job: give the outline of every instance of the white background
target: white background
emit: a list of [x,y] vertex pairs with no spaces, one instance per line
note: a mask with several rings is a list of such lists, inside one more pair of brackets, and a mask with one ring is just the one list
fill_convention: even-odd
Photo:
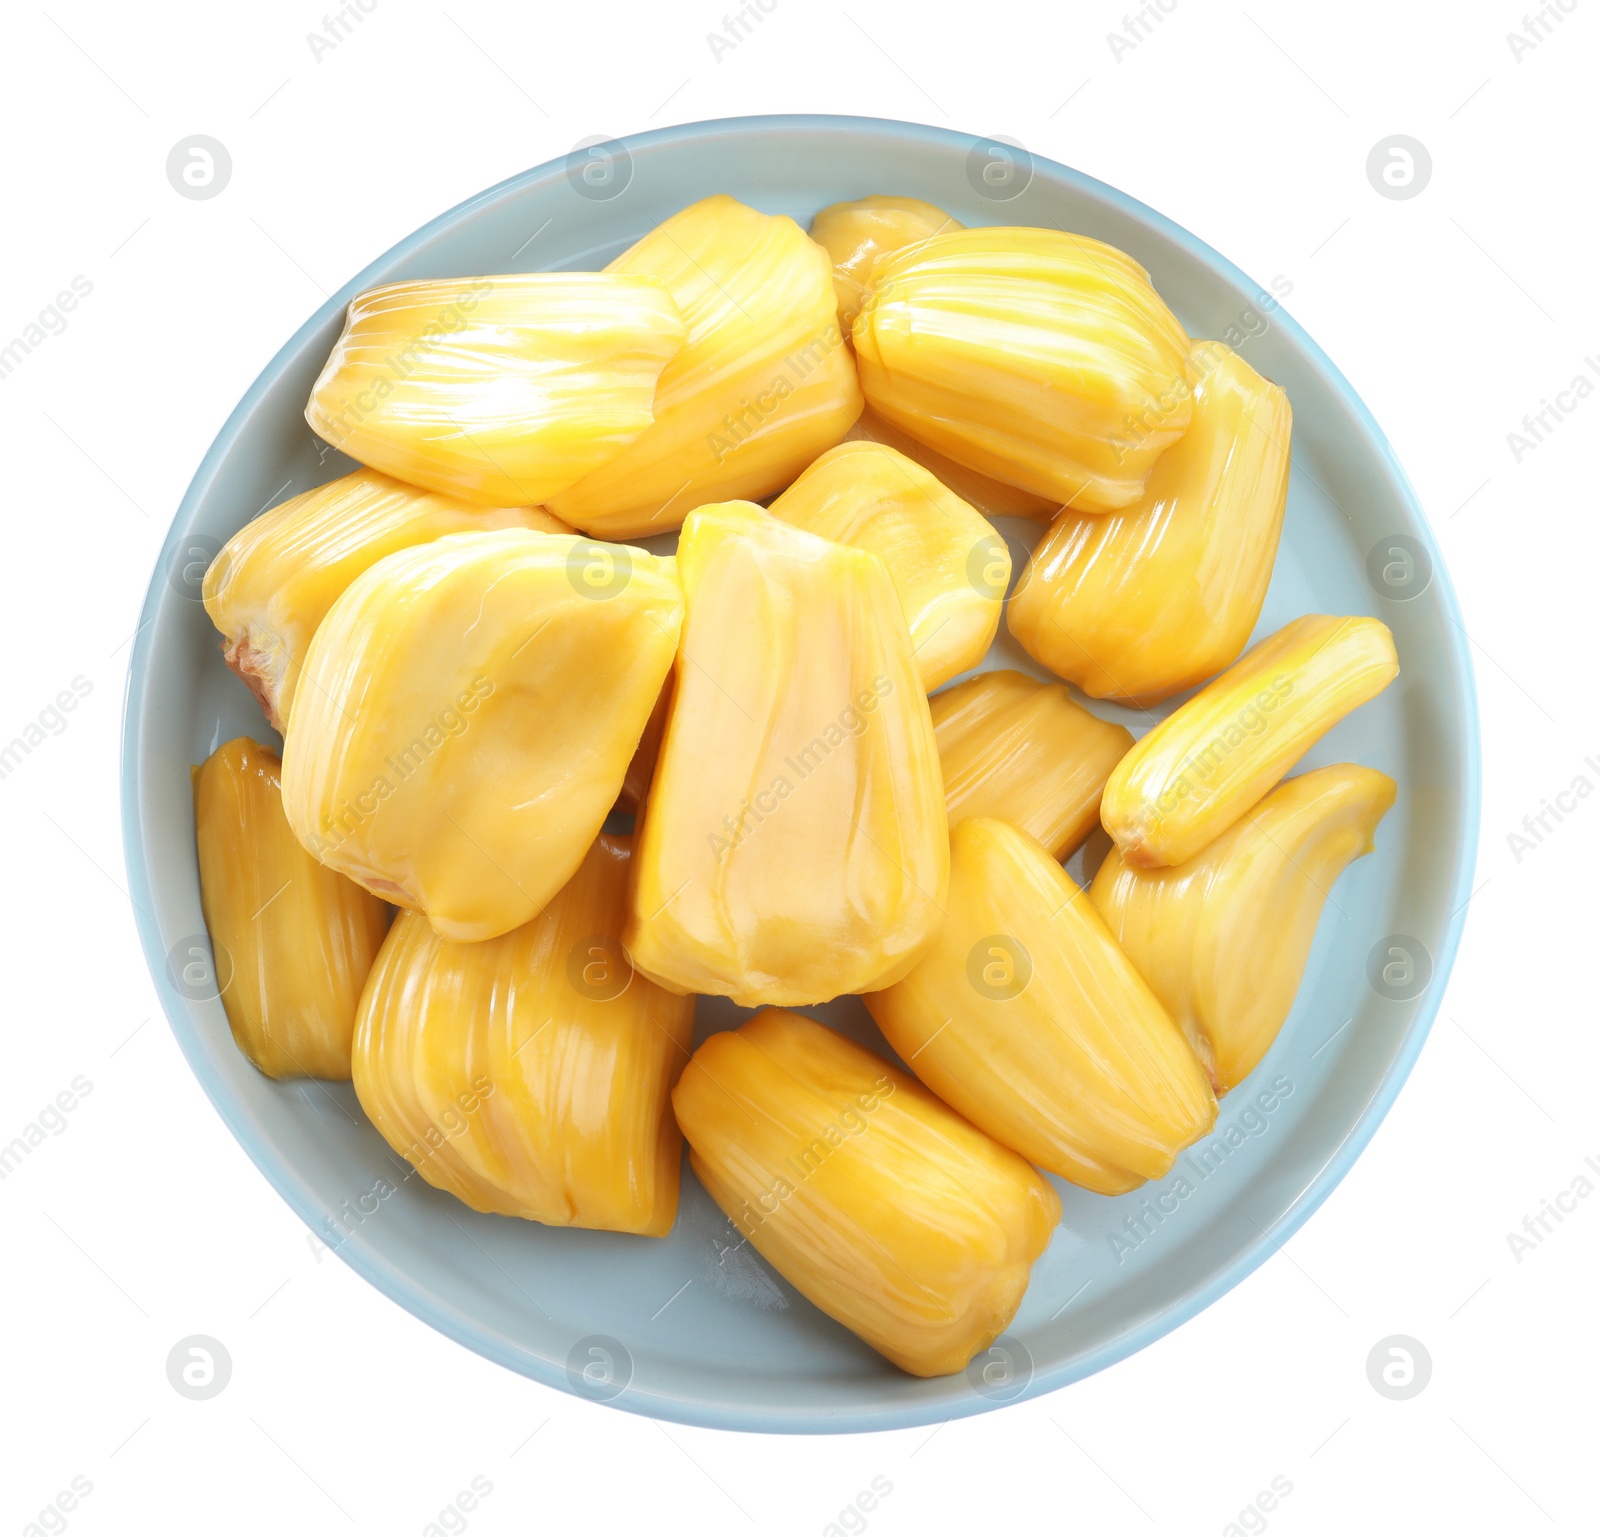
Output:
[[[718,3],[559,6],[380,0],[354,33],[316,60],[306,38],[324,19],[315,6],[52,3],[7,15],[2,341],[81,273],[94,292],[0,384],[6,581],[0,738],[9,739],[80,675],[93,693],[0,787],[9,967],[0,1143],[82,1074],[93,1089],[0,1188],[6,1304],[0,1314],[0,1532],[20,1532],[76,1475],[93,1489],[64,1519],[73,1533],[420,1533],[475,1475],[493,1485],[465,1529],[819,1533],[876,1475],[893,1487],[867,1520],[874,1534],[1024,1530],[1219,1534],[1277,1476],[1293,1491],[1250,1529],[1280,1533],[1594,1531],[1597,1197],[1518,1259],[1505,1236],[1600,1155],[1593,973],[1598,797],[1516,859],[1507,835],[1600,756],[1595,685],[1594,399],[1517,462],[1506,436],[1600,352],[1593,268],[1597,0],[1576,0],[1555,36],[1514,55],[1522,2],[1420,6],[1179,1],[1147,38],[1115,56],[1125,4],[967,6],[936,21],[912,0],[778,1],[749,37],[715,57]],[[160,1018],[123,893],[116,750],[128,642],[164,531],[205,448],[259,369],[325,296],[389,245],[461,198],[592,137],[726,114],[789,111],[861,112],[1008,136],[1123,188],[1193,230],[1262,282],[1287,274],[1293,312],[1365,395],[1414,479],[1460,593],[1478,672],[1486,757],[1480,884],[1446,1004],[1411,1081],[1353,1173],[1283,1253],[1192,1323],[1128,1362],[1060,1393],[937,1429],[806,1441],[664,1427],[529,1384],[437,1336],[324,1254],[222,1129]],[[196,1332],[222,1339],[234,1360],[229,1388],[207,1403],[178,1397],[163,1368],[173,1342]],[[223,196],[186,202],[165,179],[168,149],[194,132],[222,140],[235,168]],[[1368,1349],[1395,1332],[1426,1344],[1434,1376],[1419,1397],[1392,1403],[1367,1384]],[[1364,174],[1369,149],[1398,132],[1428,146],[1433,180],[1414,200],[1381,199]]]

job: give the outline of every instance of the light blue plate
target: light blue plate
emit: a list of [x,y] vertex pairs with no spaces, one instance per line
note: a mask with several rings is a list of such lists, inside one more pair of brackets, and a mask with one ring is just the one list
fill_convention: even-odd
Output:
[[[543,1382],[665,1419],[748,1431],[852,1431],[940,1421],[1060,1387],[1132,1353],[1193,1315],[1262,1263],[1316,1209],[1367,1143],[1421,1049],[1455,953],[1474,864],[1479,792],[1476,718],[1468,652],[1453,596],[1420,508],[1378,426],[1327,357],[1246,275],[1161,215],[1069,168],[945,130],[866,119],[772,116],[669,128],[535,169],[476,197],[418,231],[350,282],[287,343],[235,410],[191,483],[150,586],[131,664],[125,721],[123,803],[128,870],[149,965],[181,1048],[229,1128],[294,1210],[363,1276],[420,1318],[483,1355]],[[667,1241],[561,1230],[473,1213],[404,1173],[344,1086],[272,1083],[235,1050],[221,1006],[190,951],[203,943],[188,768],[237,733],[271,741],[251,696],[226,671],[199,596],[199,575],[219,544],[264,507],[351,467],[312,436],[301,410],[356,292],[398,279],[599,266],[656,223],[699,197],[721,192],[804,223],[824,204],[882,191],[927,198],[969,224],[1050,224],[1103,239],[1138,257],[1191,335],[1236,338],[1251,364],[1286,387],[1295,411],[1294,470],[1281,553],[1260,628],[1263,634],[1303,611],[1377,614],[1396,632],[1400,680],[1327,736],[1306,766],[1353,759],[1389,772],[1401,788],[1372,855],[1353,866],[1332,891],[1293,1016],[1257,1073],[1224,1101],[1213,1151],[1139,1194],[1108,1200],[1062,1184],[1065,1217],[1001,1346],[965,1376],[921,1381],[901,1374],[798,1296],[744,1246],[687,1171],[679,1223]],[[815,1012],[883,1049],[866,1013],[850,1001]],[[739,1011],[702,1002],[700,1030],[731,1024]],[[1034,524],[1006,528],[1020,559]]]

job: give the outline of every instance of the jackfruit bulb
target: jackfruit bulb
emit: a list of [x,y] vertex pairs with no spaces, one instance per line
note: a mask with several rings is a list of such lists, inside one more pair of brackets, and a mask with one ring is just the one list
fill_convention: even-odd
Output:
[[841,441],[863,407],[854,364],[837,324],[831,266],[827,253],[787,217],[765,215],[721,194],[702,200],[667,220],[612,262],[607,272],[655,278],[666,287],[688,325],[688,341],[664,368],[654,395],[654,423],[616,457],[548,501],[550,510],[574,526],[605,539],[631,539],[675,530],[695,507],[725,499],[766,497],[784,487],[818,454]]
[[615,801],[674,655],[684,602],[672,570],[642,551],[521,530],[453,535],[385,557],[356,580],[335,603],[312,642],[285,745],[284,806],[295,835],[322,861],[396,904],[425,912],[441,937],[464,941],[491,939],[530,920],[574,874]]
[[939,918],[949,865],[943,790],[929,712],[899,601],[878,556],[798,530],[746,502],[700,508],[685,524],[677,558],[690,614],[680,644],[676,686],[640,832],[627,944],[640,970],[677,990],[730,996],[742,1004],[816,1002],[883,984],[909,967]]

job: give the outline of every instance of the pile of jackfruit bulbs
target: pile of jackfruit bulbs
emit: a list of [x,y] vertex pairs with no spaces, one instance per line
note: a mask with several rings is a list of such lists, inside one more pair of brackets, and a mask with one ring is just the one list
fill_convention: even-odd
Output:
[[[1265,1053],[1291,1008],[1328,886],[1371,842],[1396,790],[1387,775],[1349,763],[1283,777],[1323,733],[1397,674],[1389,630],[1369,617],[1305,615],[1246,651],[1274,566],[1289,477],[1291,414],[1286,395],[1220,342],[1190,339],[1131,257],[1055,228],[966,228],[929,203],[883,195],[825,209],[810,229],[717,195],[678,212],[602,270],[395,283],[357,297],[306,410],[313,429],[364,467],[262,513],[221,549],[203,586],[228,661],[283,736],[283,755],[240,737],[194,771],[202,898],[234,1038],[264,1074],[347,1079],[386,1141],[428,1181],[478,1212],[661,1237],[678,1213],[680,1154],[741,1234],[794,1288],[910,1374],[957,1373],[1008,1325],[1061,1213],[1048,1173],[1109,1196],[1164,1175]],[[858,993],[902,1067],[796,1011]],[[1069,690],[1141,709],[1205,684],[1139,738],[1083,706]],[[694,1047],[695,995],[718,995],[762,1012]],[[1004,611],[1011,635],[1054,681],[979,666]],[[1010,600],[1011,558],[990,517],[1037,520],[1040,538]],[[1087,891],[1062,866],[1099,824],[1112,845]],[[633,542],[679,531],[674,555]]]

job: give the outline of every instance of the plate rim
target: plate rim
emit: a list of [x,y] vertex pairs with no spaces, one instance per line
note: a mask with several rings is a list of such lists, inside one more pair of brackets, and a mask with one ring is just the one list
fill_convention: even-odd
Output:
[[[988,1412],[1059,1390],[1129,1357],[1176,1329],[1241,1283],[1308,1221],[1353,1167],[1393,1105],[1416,1063],[1440,1008],[1466,921],[1481,832],[1481,740],[1473,664],[1456,593],[1424,510],[1389,440],[1366,403],[1320,346],[1280,303],[1273,321],[1346,409],[1372,448],[1432,560],[1432,585],[1447,625],[1446,648],[1459,709],[1462,741],[1460,835],[1440,953],[1395,1058],[1362,1113],[1283,1214],[1207,1281],[1089,1353],[1033,1374],[1023,1391],[1003,1405],[973,1393],[860,1410],[757,1408],[631,1387],[609,1402],[611,1407],[672,1422],[721,1430],[811,1434],[898,1430]],[[566,176],[566,155],[514,174],[448,208],[369,262],[321,305],[270,358],[220,428],[185,491],[152,568],[124,683],[119,776],[124,858],[141,948],[161,1006],[185,1059],[223,1123],[261,1174],[310,1230],[316,1231],[324,1211],[307,1184],[260,1140],[252,1116],[209,1065],[198,1031],[166,979],[145,841],[139,764],[147,725],[150,630],[165,599],[164,569],[176,541],[211,488],[225,453],[246,432],[270,385],[315,334],[383,270],[471,215],[541,182]],[[569,1393],[566,1362],[546,1359],[453,1307],[352,1233],[334,1250],[357,1274],[414,1317],[486,1359],[547,1386]],[[704,119],[620,136],[629,150],[738,134],[870,134],[965,151],[995,139],[920,123],[854,115],[783,113]],[[1129,194],[1059,161],[1027,151],[1030,161],[1165,237],[1196,262],[1234,286],[1260,293],[1264,288],[1194,233]]]

